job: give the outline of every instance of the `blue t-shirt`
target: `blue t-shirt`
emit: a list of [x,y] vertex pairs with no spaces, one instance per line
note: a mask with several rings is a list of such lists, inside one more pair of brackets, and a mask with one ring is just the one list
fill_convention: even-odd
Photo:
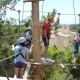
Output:
[[[26,32],[25,33],[26,39],[32,36],[31,35],[28,31]],[[29,40],[31,41],[31,37]]]
[[79,42],[76,42],[75,40],[74,44],[74,48],[73,52],[78,52],[79,46]]
[[[14,49],[14,54],[15,56],[18,52],[19,53],[20,49],[22,53],[25,58],[26,55],[29,51],[27,48],[20,45],[17,45]],[[14,58],[14,62],[21,62],[25,63],[26,60],[19,54],[15,59]]]

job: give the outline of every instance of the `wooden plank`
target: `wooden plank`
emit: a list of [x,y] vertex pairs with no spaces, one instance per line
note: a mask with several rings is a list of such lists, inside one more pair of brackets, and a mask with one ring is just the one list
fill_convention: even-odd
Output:
[[[30,79],[26,79],[14,78],[9,77],[10,80],[32,80]],[[5,77],[1,77],[0,75],[0,80],[7,80],[7,78]]]
[[31,2],[40,1],[44,1],[42,0],[23,0],[23,2]]
[[51,62],[45,62],[43,57],[42,59],[41,57],[41,62],[34,62],[32,58],[31,61],[32,62],[26,62],[25,64],[31,63],[30,64],[38,66],[40,65],[47,66],[45,65],[49,66],[53,65],[57,62],[54,60],[49,61]]
[[25,78],[23,79],[27,79],[28,75],[30,70],[31,64],[30,62],[27,62],[27,66],[23,77]]
[[[30,77],[33,77],[31,78],[36,77],[40,77],[41,75],[30,75]],[[47,75],[46,74],[42,74],[42,78],[43,77],[47,77]]]

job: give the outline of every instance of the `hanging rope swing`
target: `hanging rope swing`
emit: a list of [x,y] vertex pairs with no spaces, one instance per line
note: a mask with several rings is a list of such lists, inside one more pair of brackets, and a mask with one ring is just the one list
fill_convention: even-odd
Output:
[[74,15],[75,21],[75,25],[77,28],[77,33],[78,31],[78,27],[76,23],[76,16],[75,11],[74,0],[72,0],[73,4]]

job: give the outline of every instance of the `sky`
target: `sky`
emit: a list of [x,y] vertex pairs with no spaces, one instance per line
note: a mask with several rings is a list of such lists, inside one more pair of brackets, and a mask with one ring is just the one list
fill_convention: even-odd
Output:
[[[57,13],[66,14],[73,14],[73,15],[60,15],[60,24],[79,24],[79,16],[77,15],[74,15],[77,14],[80,14],[80,5],[79,7],[80,3],[80,0],[74,0],[74,2],[75,12],[76,13],[74,14],[74,10],[73,5],[73,4],[73,0],[46,0],[42,1],[39,1],[39,11],[43,11],[39,13],[40,16],[39,16],[41,20],[41,16],[43,15],[45,15],[46,17],[47,13],[48,12],[52,12],[54,8],[55,10],[56,8]],[[26,18],[31,15],[32,5],[32,3],[31,2],[27,2],[23,3],[23,0],[19,0],[21,1],[19,2],[18,3],[15,7],[16,11],[17,10],[23,11],[23,4],[24,6],[24,11],[28,11],[26,12],[23,13],[22,11],[20,15],[21,20]],[[8,9],[7,12],[6,17],[8,18],[12,17],[13,18],[18,19],[19,17],[18,13],[15,11]],[[55,19],[54,17],[55,20],[55,22],[58,16],[56,13]],[[76,21],[75,19],[76,17]]]

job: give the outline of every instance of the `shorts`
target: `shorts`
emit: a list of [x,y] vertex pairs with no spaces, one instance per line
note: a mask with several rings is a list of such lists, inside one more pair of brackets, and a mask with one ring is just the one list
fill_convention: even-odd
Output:
[[49,44],[49,37],[48,39],[48,43],[46,42],[46,38],[42,38],[43,42],[44,42],[44,46],[48,46]]
[[78,57],[78,52],[74,52],[74,57]]
[[25,65],[25,63],[21,62],[14,62],[14,66],[16,67],[23,68]]

